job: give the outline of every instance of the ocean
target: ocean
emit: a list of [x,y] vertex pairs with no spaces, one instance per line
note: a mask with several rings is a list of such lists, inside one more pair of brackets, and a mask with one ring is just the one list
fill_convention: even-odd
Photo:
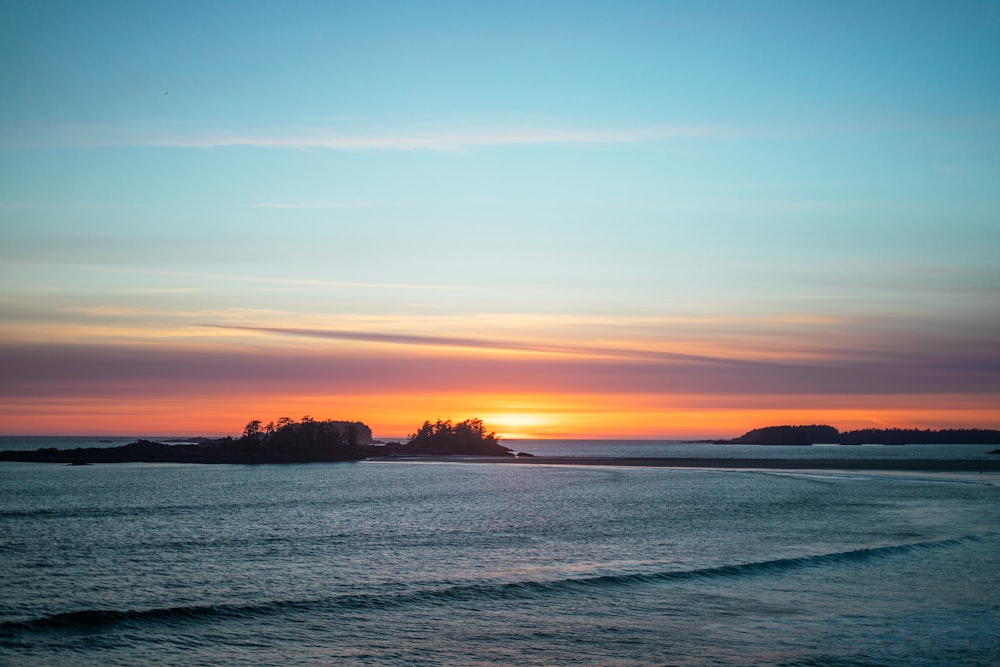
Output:
[[[830,665],[1000,665],[1000,482],[996,475],[960,474],[746,471],[388,461],[260,466],[156,464],[66,465],[0,462],[0,665]],[[652,457],[705,446],[607,441],[597,452],[632,457],[637,447]],[[592,456],[594,442],[521,442],[509,446],[540,454]],[[941,456],[980,457],[991,447],[942,451]],[[765,456],[807,456],[814,448],[785,448]],[[911,447],[885,447],[881,457],[907,455]],[[841,447],[844,456],[867,456],[868,447]],[[936,450],[922,446],[909,455],[924,458]]]

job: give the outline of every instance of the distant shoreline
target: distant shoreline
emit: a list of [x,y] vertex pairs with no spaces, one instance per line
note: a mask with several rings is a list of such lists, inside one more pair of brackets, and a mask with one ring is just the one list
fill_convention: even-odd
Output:
[[986,429],[955,428],[936,430],[927,430],[908,428],[869,428],[843,432],[832,426],[824,424],[796,425],[769,426],[752,430],[735,439],[713,441],[716,444],[783,445],[837,444],[842,445],[862,445],[869,444],[892,445],[923,444],[932,445],[955,444],[992,444],[1000,441],[1000,430]]

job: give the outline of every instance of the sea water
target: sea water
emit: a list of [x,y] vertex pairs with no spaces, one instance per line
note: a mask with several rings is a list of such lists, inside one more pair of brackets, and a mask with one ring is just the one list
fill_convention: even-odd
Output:
[[330,464],[240,466],[236,465],[120,464],[82,466],[24,463],[0,463],[0,664],[11,665],[901,665],[996,665],[1000,660],[1000,488],[993,477],[770,472],[373,461]]

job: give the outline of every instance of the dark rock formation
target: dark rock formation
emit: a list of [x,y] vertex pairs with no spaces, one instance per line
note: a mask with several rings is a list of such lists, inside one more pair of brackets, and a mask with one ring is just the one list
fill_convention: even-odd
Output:
[[826,425],[811,425],[785,426],[772,426],[752,430],[737,438],[726,441],[719,441],[719,444],[791,445],[810,445],[814,443],[838,443],[839,433],[836,428]]

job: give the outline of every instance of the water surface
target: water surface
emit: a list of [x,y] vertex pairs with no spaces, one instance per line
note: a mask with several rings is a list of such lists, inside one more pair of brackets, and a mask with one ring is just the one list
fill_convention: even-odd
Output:
[[465,665],[879,665],[996,664],[999,659],[1000,486],[971,477],[958,481],[927,477],[439,463],[363,462],[355,463],[267,466],[124,464],[85,466],[0,463],[0,662],[15,665],[252,664]]

